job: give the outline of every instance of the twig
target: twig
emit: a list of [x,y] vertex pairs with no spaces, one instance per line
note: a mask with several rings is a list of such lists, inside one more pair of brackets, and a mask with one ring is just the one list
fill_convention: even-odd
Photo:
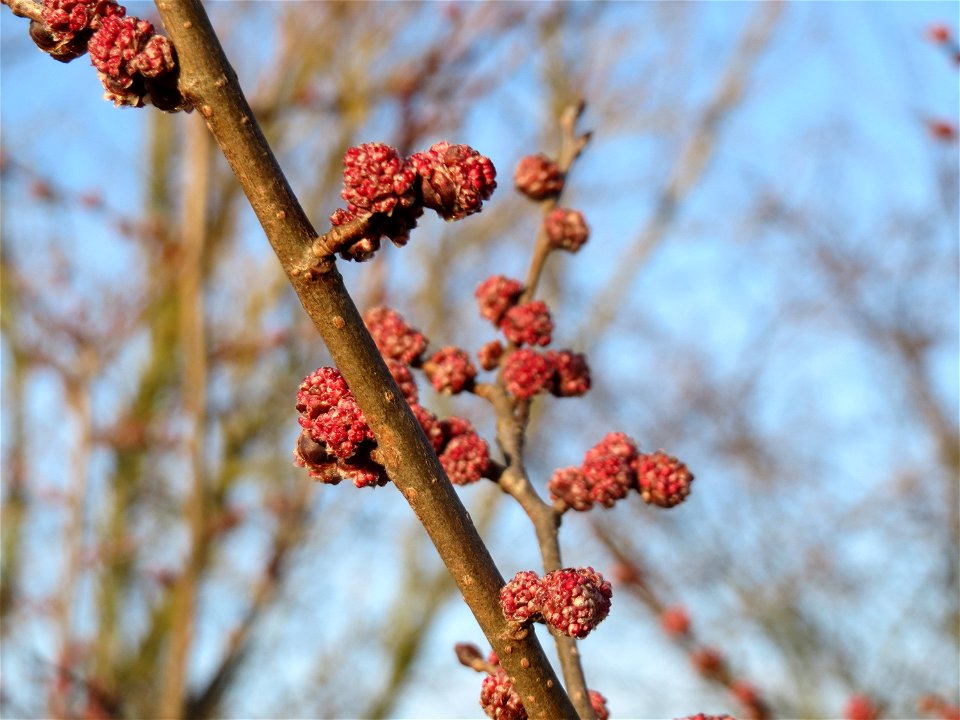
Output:
[[367,418],[382,451],[387,472],[422,523],[502,663],[515,682],[529,715],[535,718],[573,718],[576,714],[533,633],[518,633],[504,618],[497,599],[503,580],[417,422],[388,371],[335,267],[321,274],[293,273],[317,236],[285,178],[250,109],[199,0],[158,0],[157,6],[165,26],[177,49],[181,65],[180,88],[202,115],[233,170],[304,307],[314,323]]
[[41,5],[33,0],[0,0],[0,3],[7,5],[16,16],[27,18],[33,21],[39,22],[43,22],[41,10]]
[[[507,394],[501,375],[495,385],[478,385],[475,392],[489,401],[495,410],[498,443],[508,462],[498,479],[503,490],[515,498],[530,519],[535,531],[545,574],[563,568],[558,536],[562,512],[541,498],[529,480],[524,464],[524,444],[529,415],[529,402],[514,400]],[[576,640],[551,629],[569,696],[581,718],[591,720],[595,718]],[[566,175],[589,141],[590,133],[576,134],[576,125],[586,106],[581,102],[567,108],[560,119],[561,143],[557,162],[562,174]],[[520,303],[533,299],[547,258],[553,249],[541,223],[536,237],[534,249]],[[558,206],[559,194],[545,199],[540,203],[543,218]],[[517,348],[511,342],[504,356]]]
[[[557,160],[557,164],[563,176],[567,176],[573,164],[583,151],[593,135],[589,131],[578,135],[576,131],[576,125],[585,108],[585,103],[582,101],[568,107],[560,117],[561,143]],[[535,241],[533,254],[524,285],[524,292],[520,302],[531,300],[536,291],[546,261],[554,248],[550,243],[546,232],[541,222]],[[540,204],[542,217],[546,218],[559,204],[560,195],[545,198]]]

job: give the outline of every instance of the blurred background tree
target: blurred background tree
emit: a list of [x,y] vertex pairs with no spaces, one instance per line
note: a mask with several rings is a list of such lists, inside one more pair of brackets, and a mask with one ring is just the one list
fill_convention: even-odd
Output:
[[[523,277],[539,215],[509,187],[519,156],[556,149],[559,110],[584,97],[594,140],[574,169],[564,203],[586,213],[592,239],[577,256],[551,259],[542,293],[553,309],[557,342],[589,354],[595,388],[580,400],[539,401],[529,442],[531,475],[541,484],[613,429],[683,458],[698,476],[691,499],[669,513],[623,502],[600,517],[566,515],[561,537],[568,565],[592,565],[616,578],[612,616],[581,647],[589,684],[606,695],[613,717],[676,717],[701,711],[762,715],[744,696],[747,682],[780,717],[949,715],[930,695],[958,704],[958,366],[957,81],[949,40],[929,31],[944,5],[450,4],[328,2],[212,5],[213,20],[283,167],[319,229],[339,203],[340,163],[347,146],[377,139],[409,153],[442,139],[470,144],[495,160],[501,186],[483,214],[453,227],[425,217],[406,249],[387,248],[370,263],[342,267],[360,308],[388,302],[434,341],[475,350],[493,336],[475,311],[472,288],[491,273]],[[482,637],[398,493],[313,485],[290,460],[297,431],[293,397],[300,379],[328,359],[198,117],[111,108],[85,60],[61,67],[35,51],[23,21],[3,11],[2,286],[3,471],[0,710],[5,717],[159,717],[182,705],[186,717],[479,717],[479,677],[455,663],[453,643]],[[538,564],[533,534],[523,514],[489,483],[461,490],[505,577]],[[464,415],[492,439],[492,419],[475,397],[439,398],[420,385],[434,411]],[[683,607],[694,628],[674,644],[657,617],[665,607]],[[704,674],[703,648],[722,654],[727,670]],[[150,5],[130,3],[130,13],[150,17]]]

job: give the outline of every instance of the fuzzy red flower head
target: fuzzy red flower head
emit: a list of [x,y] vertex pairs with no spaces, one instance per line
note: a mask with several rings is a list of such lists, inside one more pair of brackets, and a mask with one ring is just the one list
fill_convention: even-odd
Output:
[[125,9],[113,0],[43,0],[41,12],[42,22],[32,21],[30,25],[30,36],[40,48],[59,61],[68,62],[84,54],[91,36],[99,28],[102,18],[112,15],[122,17],[125,13]]
[[496,171],[491,161],[466,145],[451,145],[446,142],[440,142],[423,152],[414,154],[409,160],[411,166],[421,178],[421,188],[424,206],[434,210],[446,220],[458,220],[471,214],[481,211],[483,201],[489,199],[496,187]]
[[152,93],[154,87],[161,88],[163,83],[151,82],[164,75],[172,74],[176,68],[172,45],[167,38],[155,34],[152,23],[133,17],[124,17],[116,13],[102,18],[99,28],[90,39],[88,47],[92,63],[97,70],[106,92],[104,97],[118,106],[126,105],[141,107]]
[[534,571],[520,571],[500,590],[500,601],[504,616],[509,621],[521,624],[538,617],[540,613],[540,596],[542,592],[540,577]]
[[307,469],[310,477],[324,484],[336,485],[346,478],[357,487],[369,487],[382,486],[388,483],[389,479],[383,466],[370,459],[369,454],[361,451],[345,459],[338,458],[327,453],[325,444],[317,442],[307,430],[302,430],[294,450],[294,464]]
[[445,346],[433,354],[424,365],[424,370],[431,383],[438,392],[449,394],[457,394],[471,387],[477,372],[468,354],[463,350],[454,346]]
[[693,652],[690,656],[691,662],[696,670],[703,676],[707,678],[722,680],[728,677],[726,661],[722,653],[714,648],[708,647],[704,647]]
[[569,467],[556,470],[548,483],[547,487],[552,499],[562,501],[573,510],[580,511],[590,510],[593,506],[594,502],[590,492],[590,486],[582,470],[576,467]]
[[500,323],[500,329],[508,340],[518,345],[537,345],[544,346],[550,343],[554,326],[548,307],[543,301],[535,300],[513,306],[506,311]]
[[386,358],[391,358],[406,364],[418,364],[428,344],[427,338],[417,329],[409,325],[399,313],[389,308],[380,306],[373,308],[364,313],[363,320],[382,355]]
[[409,240],[410,231],[417,226],[417,220],[422,213],[422,205],[415,204],[401,209],[395,209],[392,214],[360,212],[356,214],[343,208],[337,209],[330,217],[331,226],[338,227],[348,225],[363,218],[367,219],[365,225],[356,240],[341,249],[338,254],[345,260],[363,261],[370,258],[380,249],[382,237],[387,237],[396,247],[403,247]]
[[597,720],[609,720],[610,715],[606,703],[606,699],[600,692],[590,689],[589,694],[590,702],[596,716]]
[[498,365],[503,353],[504,349],[503,345],[498,341],[494,340],[483,345],[477,352],[478,361],[481,368],[488,371],[495,369]]
[[945,24],[937,23],[928,27],[926,31],[927,38],[932,42],[936,44],[944,44],[950,42],[952,35],[949,27]]
[[547,356],[554,366],[555,370],[550,392],[557,397],[576,397],[584,395],[591,388],[591,379],[590,370],[585,355],[567,350],[548,351]]
[[526,720],[528,716],[520,697],[504,670],[498,667],[496,673],[487,675],[482,682],[480,698],[480,703],[487,716],[494,720]]
[[343,177],[344,188],[340,195],[348,204],[349,211],[355,215],[370,213],[392,214],[396,209],[410,207],[416,202],[414,183],[416,175],[412,167],[406,164],[395,149],[383,143],[373,142],[349,148],[345,153]]
[[506,357],[503,366],[503,378],[508,392],[517,399],[528,400],[538,393],[546,391],[549,387],[553,377],[554,367],[550,359],[543,354],[526,348],[520,348]]
[[353,395],[339,371],[334,368],[326,367],[318,369],[305,378],[298,391],[296,408],[300,414],[299,423],[310,435],[312,439],[323,446],[324,452],[339,459],[349,459],[365,441],[373,441],[374,436]]
[[586,242],[589,236],[589,229],[581,212],[566,208],[555,208],[545,218],[543,224],[547,237],[553,247],[573,253],[578,251]]
[[952,123],[942,120],[927,120],[927,130],[934,139],[945,142],[951,142],[957,139],[957,129]]
[[474,294],[478,301],[481,316],[489,320],[496,325],[499,325],[505,313],[516,304],[523,292],[523,285],[517,280],[500,275],[494,275],[479,283]]
[[681,503],[689,494],[694,477],[682,462],[660,450],[654,453],[641,455],[635,461],[638,489],[644,502],[666,508],[671,508]]
[[564,178],[558,164],[543,154],[525,156],[519,161],[514,174],[514,180],[517,190],[534,200],[541,200],[558,194],[563,188]]
[[470,484],[478,481],[489,468],[490,461],[488,444],[476,432],[469,422],[461,418],[453,417],[441,422],[444,438],[444,446],[439,455],[440,462],[452,483],[458,485]]
[[636,443],[624,433],[616,432],[607,434],[602,441],[586,452],[582,468],[590,489],[590,493],[593,501],[607,508],[612,507],[616,501],[624,498],[637,481],[633,465],[638,455]]
[[565,635],[578,638],[584,638],[608,615],[611,603],[612,591],[610,583],[591,567],[577,569],[569,568],[550,572],[541,579],[543,594],[541,600],[541,611],[546,622]]

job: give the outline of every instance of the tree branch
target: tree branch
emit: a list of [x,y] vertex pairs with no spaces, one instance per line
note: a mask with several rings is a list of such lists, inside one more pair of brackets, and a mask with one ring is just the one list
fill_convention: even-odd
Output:
[[202,115],[240,183],[290,281],[360,405],[378,441],[388,473],[422,523],[507,672],[512,676],[529,715],[534,718],[567,718],[577,716],[533,632],[519,633],[504,618],[497,599],[503,580],[417,422],[390,375],[332,261],[327,272],[294,274],[317,236],[285,178],[248,105],[199,0],[157,0],[157,7],[177,50],[181,66],[180,89]]

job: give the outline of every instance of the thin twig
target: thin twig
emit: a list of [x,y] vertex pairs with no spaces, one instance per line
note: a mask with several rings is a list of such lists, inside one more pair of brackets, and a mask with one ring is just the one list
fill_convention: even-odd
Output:
[[[577,134],[576,125],[585,109],[585,103],[581,102],[568,107],[560,117],[561,142],[556,163],[565,179],[576,160],[581,154],[592,137],[590,132]],[[553,249],[542,222],[535,238],[533,254],[524,285],[524,291],[520,301],[524,302],[532,299],[535,293],[546,262]],[[542,218],[546,218],[558,205],[562,193],[562,189],[560,194],[546,198],[540,203]]]
[[0,0],[0,3],[7,5],[16,16],[23,17],[38,22],[43,22],[41,5],[33,0]]
[[[529,417],[529,402],[512,399],[506,392],[501,373],[495,385],[478,386],[475,391],[490,402],[495,411],[498,443],[508,462],[498,480],[503,490],[515,498],[530,519],[535,531],[545,574],[563,568],[558,534],[562,512],[541,498],[529,480],[524,464],[524,443]],[[551,629],[569,696],[582,720],[591,720],[595,718],[576,640]],[[585,108],[584,102],[567,107],[560,119],[561,144],[556,161],[564,177],[589,142],[590,133],[577,135],[576,125]],[[541,222],[536,238],[533,252],[520,302],[529,301],[534,297],[546,260],[553,249]],[[544,218],[558,205],[560,194],[541,200],[541,211]],[[516,344],[510,343],[503,357],[516,349]]]

